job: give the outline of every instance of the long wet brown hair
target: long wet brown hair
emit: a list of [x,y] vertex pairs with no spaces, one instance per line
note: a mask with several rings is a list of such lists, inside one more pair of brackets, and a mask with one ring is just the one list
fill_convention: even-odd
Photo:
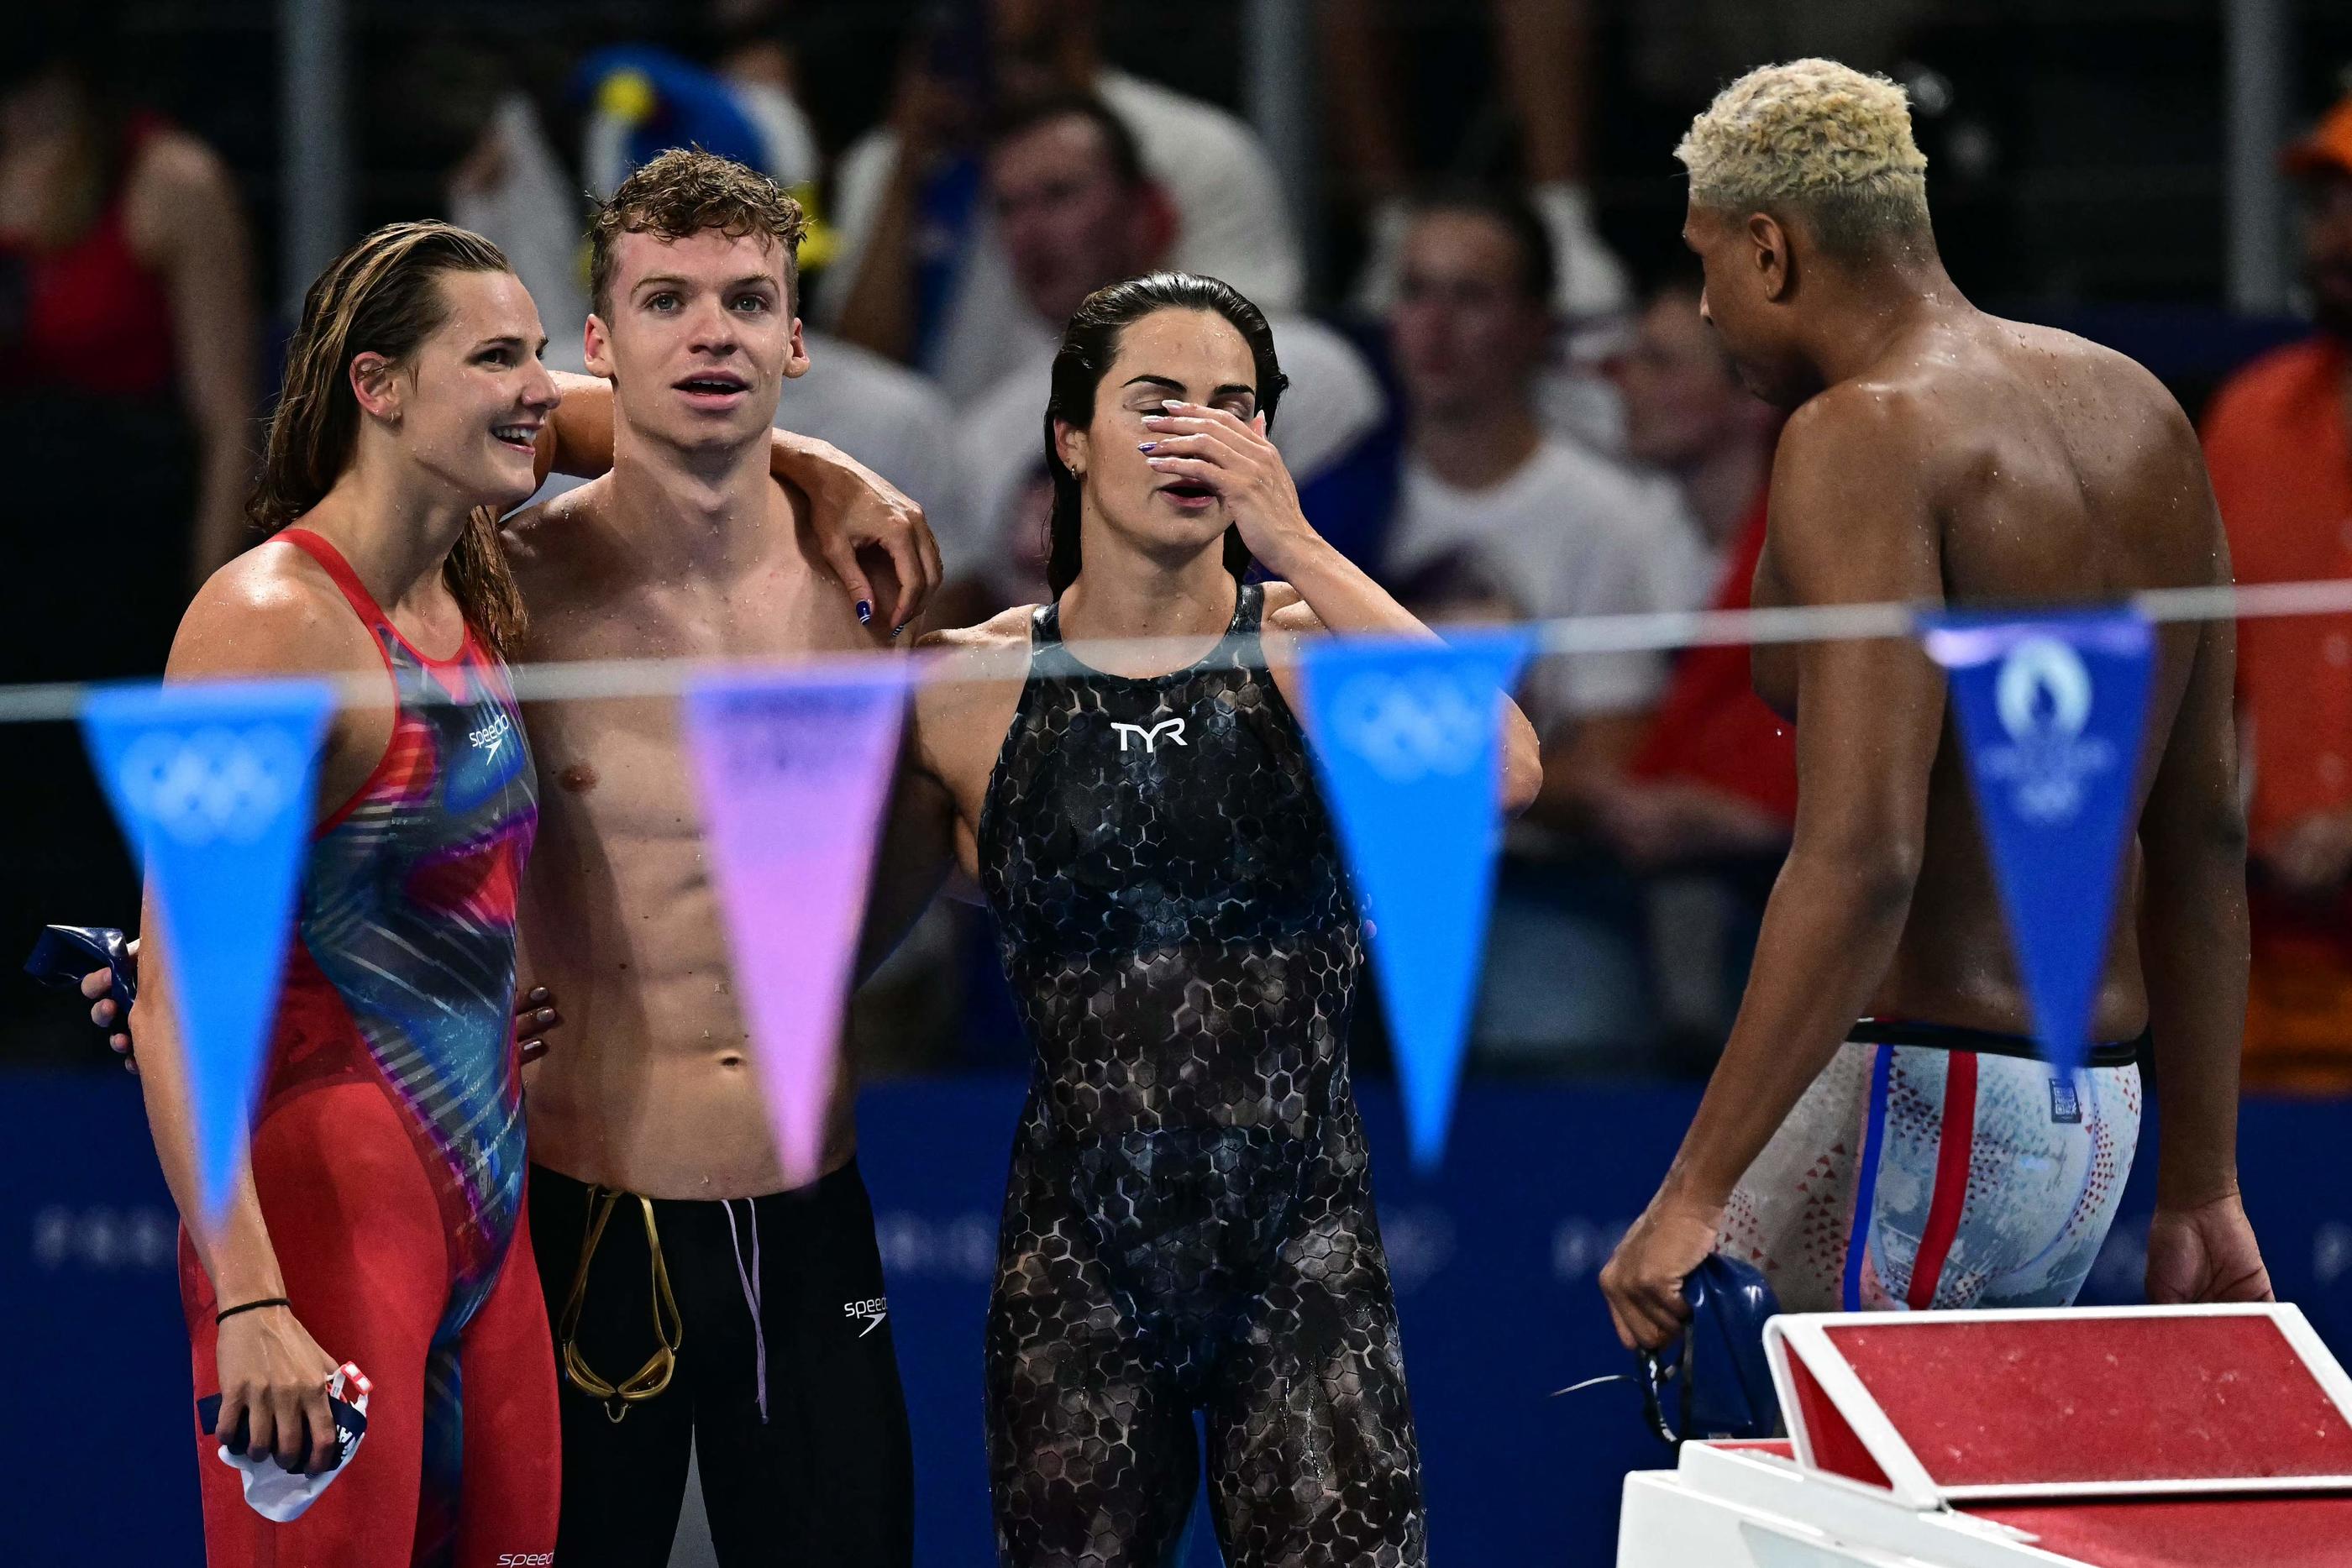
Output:
[[[269,423],[263,471],[246,507],[248,518],[273,534],[317,506],[353,459],[361,412],[349,381],[349,366],[360,353],[374,352],[396,362],[409,357],[445,319],[448,309],[438,282],[446,273],[512,271],[501,250],[479,235],[437,221],[387,225],[361,240],[322,272],[307,292],[299,324],[289,344],[284,388]],[[524,608],[500,543],[497,515],[488,507],[476,508],[444,565],[444,580],[477,635],[502,656],[511,650],[526,625]]]

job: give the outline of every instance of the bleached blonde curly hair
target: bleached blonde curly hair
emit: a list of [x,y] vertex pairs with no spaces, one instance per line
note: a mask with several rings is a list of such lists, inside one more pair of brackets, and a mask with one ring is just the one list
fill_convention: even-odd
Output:
[[1847,255],[1866,254],[1889,238],[1916,239],[1931,232],[1925,189],[1926,159],[1913,138],[1906,91],[1896,82],[1825,59],[1807,58],[1756,68],[1724,89],[1695,120],[1675,152],[1689,172],[1691,203],[1710,211],[1740,214],[1757,212],[1800,216],[1825,248]]

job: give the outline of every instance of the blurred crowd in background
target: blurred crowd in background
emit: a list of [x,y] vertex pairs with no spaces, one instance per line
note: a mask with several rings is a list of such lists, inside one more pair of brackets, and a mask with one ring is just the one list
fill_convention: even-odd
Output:
[[[538,300],[556,367],[580,368],[585,212],[667,135],[752,162],[803,197],[817,221],[802,259],[811,372],[788,387],[779,420],[844,447],[925,505],[950,577],[935,622],[961,623],[1043,594],[1044,395],[1058,326],[1092,288],[1160,267],[1223,277],[1267,310],[1291,385],[1274,429],[1317,528],[1432,621],[1514,620],[1742,606],[1760,548],[1777,414],[1748,395],[1700,317],[1673,144],[1717,86],[1756,63],[1816,53],[1895,76],[1911,89],[1940,241],[1955,277],[1981,305],[2096,335],[2150,364],[2201,419],[2242,581],[2352,577],[2352,10],[2263,0],[2291,31],[2275,180],[2295,201],[2296,312],[2227,309],[2221,4],[1850,0],[1199,0],[1175,10],[1094,0],[748,0],[473,5],[345,0],[339,64],[351,153],[339,246],[384,220],[443,215],[500,244]],[[283,179],[282,5],[129,2],[40,7],[0,60],[0,683],[152,674],[194,582],[250,542],[241,503],[302,277],[287,275],[301,193]],[[1706,1070],[1728,1025],[1795,807],[1790,737],[1750,693],[1743,648],[1546,659],[1523,694],[1546,745],[1545,792],[1507,839],[1473,1061],[1489,1073],[1691,1075]],[[2250,1083],[2352,1091],[2352,621],[2250,622],[2240,645],[2257,892]],[[0,730],[0,959],[47,921],[131,925],[133,879],[68,726]],[[856,1050],[870,1072],[1014,1066],[1024,1053],[981,913],[942,905],[859,1000]],[[72,1003],[14,977],[0,987],[0,1063],[110,1061]],[[1293,97],[1264,87],[1272,13],[1289,19]]]

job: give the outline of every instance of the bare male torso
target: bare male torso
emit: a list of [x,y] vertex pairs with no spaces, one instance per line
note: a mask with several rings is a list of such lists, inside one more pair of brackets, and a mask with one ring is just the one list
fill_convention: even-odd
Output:
[[[709,1199],[771,1194],[784,1186],[751,1059],[674,696],[533,703],[524,710],[541,778],[541,828],[522,893],[523,985],[549,987],[563,1012],[563,1028],[526,1078],[531,1159],[575,1179],[660,1197]],[[871,651],[888,643],[858,624],[850,598],[821,568],[798,497],[770,486],[770,522],[745,559],[700,566],[617,517],[609,478],[569,493],[509,522],[507,542],[532,622],[520,658],[528,662],[644,658],[740,659]],[[851,1082],[845,1069],[829,1123],[824,1170],[845,1165],[855,1149]]]
[[[2118,600],[2138,590],[2229,583],[2230,562],[2192,427],[2163,387],[2130,360],[2063,332],[1974,315],[1911,331],[1892,341],[1871,371],[1822,393],[1798,412],[1784,440],[1838,441],[1852,465],[1906,468],[1926,506],[1922,549],[1933,550],[1944,596],[1952,605]],[[2025,1033],[2032,1029],[1948,708],[1930,783],[1923,857],[1900,945],[1873,1002],[1872,1014]],[[2137,939],[2141,859],[2137,844],[2128,857],[2095,1027],[2100,1039],[2130,1039],[2147,1025],[2149,1008]],[[2155,763],[2169,744],[2199,744],[2214,738],[2175,736],[2192,676],[2208,653],[2196,623],[2163,627],[2135,810],[2147,798]],[[1794,647],[1764,645],[1753,656],[1756,687],[1784,716],[1800,723]],[[1769,541],[1754,583],[1758,606],[1787,605],[1793,599]],[[1888,519],[1854,515],[1828,525],[1857,531],[1889,526]],[[2209,723],[2209,705],[2199,704],[2192,722]]]

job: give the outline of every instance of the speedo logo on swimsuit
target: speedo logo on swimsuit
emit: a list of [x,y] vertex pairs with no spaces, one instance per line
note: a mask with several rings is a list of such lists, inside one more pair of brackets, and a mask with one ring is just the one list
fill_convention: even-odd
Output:
[[845,1316],[853,1321],[862,1321],[866,1325],[856,1337],[863,1339],[886,1320],[887,1315],[887,1298],[878,1297],[845,1302],[844,1307]]
[[501,1553],[497,1560],[497,1568],[551,1568],[555,1560],[554,1552],[518,1552]]
[[512,726],[509,716],[502,712],[488,725],[469,733],[469,739],[473,746],[494,757],[505,738],[511,733]]
[[1112,727],[1118,736],[1120,752],[1128,751],[1130,738],[1139,739],[1147,755],[1156,753],[1157,744],[1163,739],[1176,746],[1187,746],[1183,735],[1185,719],[1177,716],[1148,727],[1140,725],[1114,721]]

